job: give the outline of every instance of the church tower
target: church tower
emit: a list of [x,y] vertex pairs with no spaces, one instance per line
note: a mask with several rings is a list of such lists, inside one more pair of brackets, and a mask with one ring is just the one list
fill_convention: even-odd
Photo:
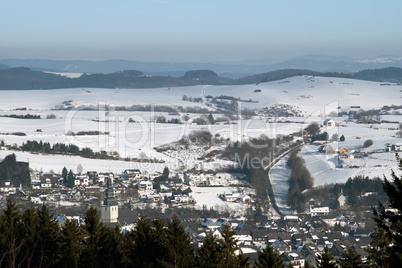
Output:
[[117,223],[118,221],[118,205],[117,200],[115,196],[113,187],[112,186],[113,182],[113,178],[109,178],[108,180],[107,178],[107,188],[105,191],[105,196],[103,204],[101,208],[101,220],[105,223]]

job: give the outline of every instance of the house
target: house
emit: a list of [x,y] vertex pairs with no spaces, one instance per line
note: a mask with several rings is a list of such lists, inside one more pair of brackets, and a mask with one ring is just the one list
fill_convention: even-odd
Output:
[[401,152],[402,150],[402,143],[396,143],[398,144],[394,144],[391,146],[391,150],[397,152]]
[[216,223],[211,220],[207,219],[205,219],[201,222],[201,226],[202,226],[206,229],[208,229],[212,231],[214,231],[220,228],[222,226],[217,225]]
[[182,188],[183,186],[183,180],[180,178],[174,178],[170,180],[168,184],[171,188],[177,190]]
[[316,262],[317,255],[319,254],[319,251],[316,245],[311,244],[309,245],[305,245],[301,248],[300,253],[304,256],[305,260],[305,262],[309,262],[313,267],[317,267]]
[[293,251],[291,252],[285,252],[281,254],[281,258],[282,258],[286,266],[289,267],[291,263],[292,267],[304,267],[305,263],[305,259],[303,255],[299,252],[297,251]]
[[344,226],[348,225],[349,221],[349,220],[345,215],[341,213],[342,214],[334,215],[326,215],[321,217],[322,221],[326,223],[327,224],[332,227],[336,225]]
[[148,194],[146,195],[147,201],[152,202],[159,202],[161,200],[161,196],[158,194]]
[[249,196],[246,194],[240,194],[237,199],[239,202],[244,203],[249,203],[251,200],[250,196]]
[[335,260],[339,260],[341,258],[341,254],[346,251],[348,250],[346,249],[350,246],[349,243],[345,243],[348,241],[341,242],[339,241],[335,241],[329,251],[334,257]]
[[185,191],[181,192],[182,191],[176,191],[172,193],[172,200],[173,200],[179,203],[183,203],[190,202],[191,200],[189,193]]
[[89,177],[86,175],[78,175],[80,176],[76,176],[76,179],[80,180],[79,181],[79,185],[83,185],[86,186],[90,185],[89,181]]
[[222,228],[227,225],[227,226],[231,226],[230,222],[229,221],[225,219],[220,218],[214,222],[216,223],[216,224],[220,226],[222,227],[220,228]]
[[223,196],[223,200],[227,202],[235,202],[237,200],[238,196],[238,195],[231,193],[226,194],[226,192]]
[[16,187],[12,186],[10,182],[5,182],[3,187],[2,185],[0,188],[0,193],[16,193],[16,192],[18,189],[18,187]]
[[123,172],[123,173],[126,179],[131,180],[135,180],[139,179],[142,175],[141,171],[138,169],[128,169]]
[[280,237],[279,237],[275,240],[276,241],[271,244],[274,249],[277,253],[282,254],[282,253],[291,251],[291,245],[287,243]]
[[98,186],[88,186],[86,187],[85,188],[85,193],[88,194],[100,194],[100,187]]
[[145,191],[154,189],[153,188],[153,183],[150,181],[140,181],[137,185],[137,186],[140,191]]
[[265,229],[254,229],[251,231],[251,235],[253,238],[254,242],[263,243],[261,244],[266,244],[268,240],[269,232],[269,230]]
[[89,171],[87,172],[87,176],[91,181],[92,179],[92,183],[94,183],[98,181],[98,175],[97,171]]
[[114,174],[111,172],[102,172],[104,173],[100,172],[102,173],[97,174],[97,180],[95,180],[94,183],[97,181],[99,183],[104,184],[109,179],[114,179]]
[[46,173],[41,176],[40,177],[40,188],[55,188],[58,184],[59,178],[50,173]]
[[318,215],[328,215],[329,213],[329,207],[311,207],[310,209],[310,213],[312,217]]
[[331,119],[326,119],[325,121],[324,119],[323,125],[326,126],[330,127],[334,127],[336,126],[336,122]]
[[319,147],[318,151],[321,153],[325,153],[334,154],[335,152],[335,151],[332,146],[328,145],[323,145]]

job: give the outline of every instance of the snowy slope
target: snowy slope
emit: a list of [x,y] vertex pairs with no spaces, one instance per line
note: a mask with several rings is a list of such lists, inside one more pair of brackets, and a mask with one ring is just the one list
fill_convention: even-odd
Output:
[[[0,91],[0,115],[21,114],[32,114],[39,115],[44,119],[30,120],[0,117],[0,140],[4,140],[6,144],[21,144],[27,140],[35,140],[53,143],[71,143],[83,147],[89,147],[96,151],[115,151],[124,157],[138,157],[142,152],[149,158],[155,157],[164,160],[167,165],[177,166],[183,162],[191,166],[198,162],[184,151],[175,156],[168,156],[157,152],[152,148],[175,141],[194,130],[209,129],[213,135],[219,134],[223,137],[237,140],[260,136],[262,134],[273,137],[279,134],[289,134],[300,130],[312,121],[321,122],[324,117],[341,106],[347,112],[351,106],[359,106],[364,109],[378,108],[384,105],[402,104],[402,85],[391,85],[385,86],[380,83],[348,79],[302,76],[255,85],[217,86],[201,86],[148,89],[106,89],[86,88],[51,90],[13,91]],[[250,99],[255,102],[240,102],[241,107],[260,108],[276,104],[289,104],[298,107],[306,117],[295,118],[276,118],[284,122],[290,120],[297,123],[274,123],[258,117],[251,120],[244,120],[228,125],[199,126],[188,124],[177,125],[173,124],[154,124],[153,117],[163,115],[168,118],[181,117],[184,113],[179,116],[172,116],[165,113],[104,111],[56,111],[51,109],[70,99],[73,105],[108,105],[123,106],[156,104],[188,107],[195,106],[212,109],[204,104],[185,101],[181,100],[184,94],[190,97],[199,97],[227,95],[246,100]],[[348,137],[344,146],[352,149],[370,138],[374,139],[373,148],[382,149],[385,142],[398,142],[393,138],[389,138],[396,132],[387,130],[369,130],[366,125],[348,125],[344,128],[328,129],[330,136],[334,133],[344,134]],[[318,156],[309,156],[310,149],[303,156],[312,166],[313,174],[317,176],[316,185],[320,183],[320,168],[337,172],[325,158],[321,157],[323,165],[315,171],[313,162]],[[33,168],[46,170],[51,169],[58,170],[55,163],[62,163],[55,155],[43,161],[30,162]],[[67,132],[90,131],[100,131],[107,134],[97,136],[69,136]],[[25,132],[27,136],[2,135],[13,132]],[[57,119],[45,119],[48,114],[55,114]],[[104,169],[108,169],[109,164],[99,163]],[[116,164],[116,168],[125,167],[125,164]],[[327,183],[331,179],[323,178],[323,183]],[[355,174],[355,169],[344,175]],[[18,108],[26,108],[27,111],[14,110]],[[190,118],[200,116],[195,114],[189,114]],[[390,119],[401,121],[400,117],[394,117]],[[136,123],[129,123],[130,118],[134,119]],[[21,156],[23,161],[30,156]],[[220,165],[212,162],[210,166]],[[378,173],[376,168],[370,172]],[[253,92],[258,88],[262,92]],[[70,165],[75,165],[80,158]],[[361,136],[361,141],[355,138]],[[36,132],[39,128],[43,132]],[[99,160],[90,160],[95,163]],[[5,151],[0,156],[4,157]]]

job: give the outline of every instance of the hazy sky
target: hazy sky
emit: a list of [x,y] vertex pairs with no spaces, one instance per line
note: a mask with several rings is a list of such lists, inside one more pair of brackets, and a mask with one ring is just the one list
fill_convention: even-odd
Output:
[[318,0],[283,0],[279,1],[259,0],[201,0],[195,1],[185,0],[0,0],[0,59],[10,58],[73,59],[98,60],[113,59],[121,59],[145,61],[235,61],[247,59],[272,58],[283,58],[311,54],[344,55],[355,57],[372,57],[387,54],[402,56],[402,1],[394,0],[338,0],[334,1]]

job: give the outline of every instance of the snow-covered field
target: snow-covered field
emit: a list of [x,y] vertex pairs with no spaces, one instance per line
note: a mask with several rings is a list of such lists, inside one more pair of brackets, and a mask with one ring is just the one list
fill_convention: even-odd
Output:
[[[19,161],[29,161],[31,169],[60,172],[64,166],[75,171],[78,164],[82,165],[84,171],[91,170],[121,172],[129,168],[138,168],[147,172],[160,171],[166,166],[175,171],[182,167],[190,168],[201,164],[206,168],[213,168],[225,163],[217,161],[202,163],[192,151],[180,150],[174,156],[156,152],[155,147],[177,141],[194,130],[208,129],[213,135],[218,134],[233,141],[264,135],[275,137],[279,134],[290,134],[301,130],[314,121],[322,124],[323,120],[341,109],[347,112],[354,109],[350,106],[359,106],[365,110],[379,108],[385,105],[402,105],[402,85],[384,85],[380,83],[348,79],[304,76],[255,85],[215,86],[201,86],[148,89],[109,89],[85,88],[50,90],[10,91],[1,91],[0,106],[0,115],[40,115],[42,119],[21,119],[0,117],[0,139],[6,143],[20,145],[27,140],[33,140],[54,143],[74,144],[82,148],[88,147],[96,151],[118,152],[121,157],[137,157],[156,158],[166,162],[150,164],[134,162],[97,160],[71,156],[55,156],[15,152]],[[342,126],[327,128],[330,139],[333,134],[344,135],[347,141],[329,144],[336,149],[359,150],[364,153],[368,153],[368,157],[343,160],[344,168],[339,168],[335,155],[317,153],[318,146],[312,145],[304,147],[300,154],[304,159],[315,180],[315,185],[339,182],[344,182],[355,175],[376,176],[388,175],[391,169],[397,170],[393,153],[383,153],[384,143],[401,143],[402,139],[394,137],[398,123],[383,125],[378,129],[371,128],[366,124],[346,123],[344,118],[332,118]],[[189,124],[160,124],[154,122],[154,118],[162,115],[168,118],[199,117],[199,114],[187,114],[178,110],[179,115],[155,112],[116,111],[112,107],[119,106],[144,105],[163,105],[189,107],[214,108],[203,103],[183,101],[183,95],[205,99],[209,95],[215,97],[223,95],[230,96],[253,102],[239,102],[241,108],[262,108],[277,104],[289,104],[301,111],[303,117],[285,118],[274,118],[256,117],[250,120],[240,120],[232,124],[225,124],[204,126]],[[274,186],[280,203],[287,191],[286,180],[289,172],[281,161],[271,170]],[[90,111],[82,109],[66,111],[52,110],[64,102],[68,102],[75,106],[110,107],[96,111]],[[206,187],[193,192],[198,203],[216,198],[216,193],[205,193]],[[72,136],[67,133],[79,131],[101,131],[104,135],[94,136]],[[382,116],[385,120],[401,122],[402,116],[394,115]],[[366,139],[372,139],[374,143],[370,148],[361,149],[362,145]],[[0,153],[0,159],[12,152],[2,149]],[[25,132],[26,136],[5,135],[14,132]],[[45,119],[50,114],[55,114],[56,119]],[[223,115],[213,114],[216,118]],[[214,149],[222,149],[221,145]],[[255,92],[258,88],[262,92]]]

